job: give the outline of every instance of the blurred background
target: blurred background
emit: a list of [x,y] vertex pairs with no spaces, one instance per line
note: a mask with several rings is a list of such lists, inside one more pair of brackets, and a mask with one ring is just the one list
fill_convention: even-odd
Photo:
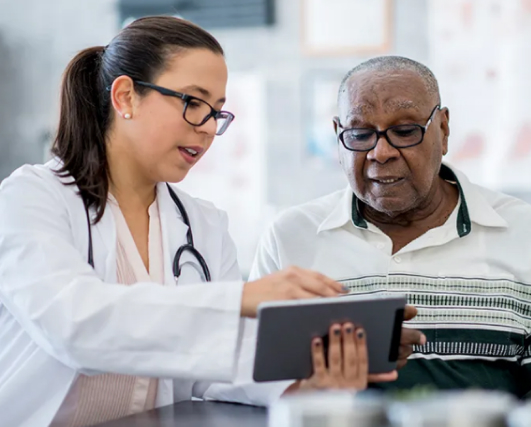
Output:
[[331,125],[339,82],[348,70],[364,60],[377,55],[399,54],[420,61],[432,68],[439,80],[444,105],[449,107],[451,114],[450,152],[447,161],[467,173],[473,181],[514,195],[531,202],[531,0],[89,0],[0,0],[0,181],[23,163],[38,163],[46,160],[57,120],[59,87],[62,71],[77,51],[92,45],[106,45],[123,25],[140,16],[165,13],[189,19],[212,32],[224,47],[230,72],[227,109],[234,112],[237,118],[227,133],[216,140],[212,148],[181,185],[195,196],[208,199],[229,213],[231,232],[238,248],[242,272],[248,274],[259,236],[278,212],[288,207],[342,188],[346,185],[336,159],[337,146]]

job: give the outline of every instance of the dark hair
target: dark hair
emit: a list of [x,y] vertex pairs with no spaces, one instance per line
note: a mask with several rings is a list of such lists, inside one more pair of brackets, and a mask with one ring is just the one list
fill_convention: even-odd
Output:
[[[61,177],[70,176],[74,180],[68,184],[78,186],[80,195],[87,208],[94,207],[97,213],[94,223],[99,221],[103,215],[106,205],[109,187],[109,173],[106,152],[106,134],[111,120],[110,93],[107,89],[117,77],[125,75],[136,81],[151,81],[164,71],[168,60],[171,55],[185,49],[203,48],[223,55],[223,49],[214,37],[204,30],[188,21],[168,16],[155,16],[138,19],[122,30],[107,47],[90,47],[78,53],[68,65],[63,76],[59,125],[51,152],[63,162],[62,167],[56,171]],[[135,89],[141,94],[146,89],[135,85]]]

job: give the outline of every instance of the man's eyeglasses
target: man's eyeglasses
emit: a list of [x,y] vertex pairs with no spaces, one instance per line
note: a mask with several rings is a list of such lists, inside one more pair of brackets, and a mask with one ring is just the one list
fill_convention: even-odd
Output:
[[[392,126],[382,131],[368,128],[355,128],[345,129],[337,136],[347,150],[353,151],[364,152],[370,151],[376,147],[379,139],[383,136],[391,146],[398,149],[412,147],[420,144],[423,140],[425,134],[434,117],[436,111],[440,110],[440,105],[436,105],[430,115],[425,126],[417,124],[408,124]],[[340,124],[337,125],[342,128]]]
[[235,117],[234,114],[227,111],[220,111],[215,109],[207,102],[199,98],[172,90],[146,82],[140,81],[134,81],[134,83],[140,86],[146,87],[156,91],[165,96],[170,96],[179,98],[184,102],[183,115],[183,119],[191,125],[194,126],[202,126],[212,117],[216,120],[217,126],[216,135],[222,135],[227,129]]

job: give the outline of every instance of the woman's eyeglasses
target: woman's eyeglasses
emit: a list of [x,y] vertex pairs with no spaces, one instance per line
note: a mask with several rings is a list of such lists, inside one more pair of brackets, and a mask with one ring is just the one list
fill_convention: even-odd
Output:
[[217,110],[212,107],[209,103],[199,98],[172,90],[146,82],[140,81],[134,81],[134,83],[140,86],[146,87],[156,91],[165,96],[170,96],[178,98],[184,102],[183,115],[183,119],[191,125],[194,126],[202,126],[212,117],[216,120],[217,126],[216,135],[222,135],[227,129],[236,116],[228,111]]

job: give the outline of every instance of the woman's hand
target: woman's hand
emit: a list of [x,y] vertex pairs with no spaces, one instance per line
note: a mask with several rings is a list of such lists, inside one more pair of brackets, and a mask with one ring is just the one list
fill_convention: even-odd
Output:
[[338,389],[350,389],[361,390],[367,388],[368,378],[368,368],[366,344],[364,331],[360,328],[355,328],[351,322],[343,325],[333,324],[329,332],[328,367],[326,361],[322,338],[315,338],[312,342],[311,352],[313,365],[313,375],[308,379],[296,382],[286,390],[285,394],[307,390]]
[[287,389],[284,394],[307,390],[341,389],[364,390],[369,382],[393,381],[398,377],[396,371],[386,374],[368,375],[368,360],[365,333],[362,328],[355,328],[352,323],[346,323],[342,325],[336,324],[331,327],[329,334],[328,367],[326,363],[325,354],[321,338],[315,338],[312,343],[313,374],[309,379],[296,382]]
[[255,317],[258,305],[262,302],[280,300],[289,300],[322,297],[331,297],[339,295],[346,292],[342,285],[335,281],[321,274],[316,272],[295,267],[290,268],[265,276],[258,280],[251,282],[245,284],[242,297],[241,310],[241,317]]

